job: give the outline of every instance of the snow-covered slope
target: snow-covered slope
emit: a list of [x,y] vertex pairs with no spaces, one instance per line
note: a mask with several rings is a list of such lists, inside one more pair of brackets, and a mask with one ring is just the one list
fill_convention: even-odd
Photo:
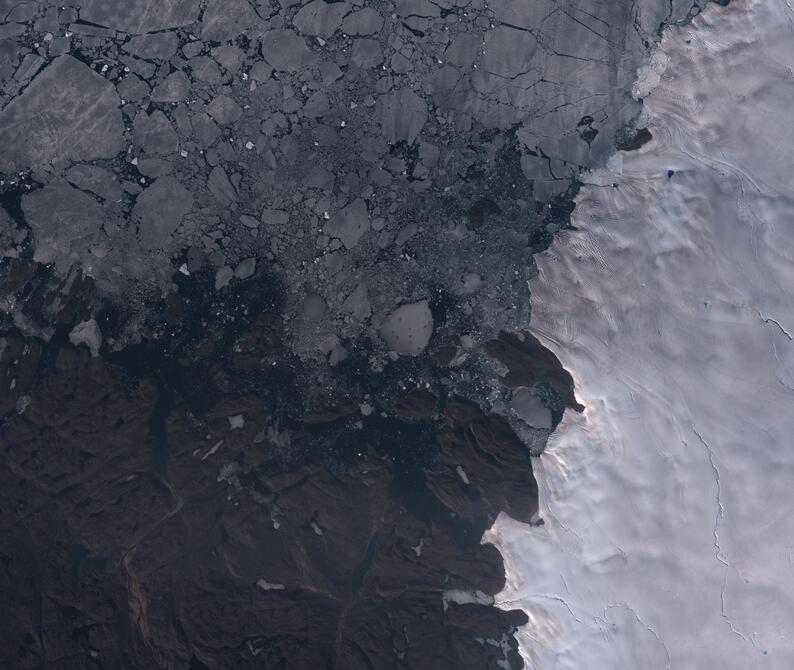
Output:
[[[488,536],[505,555],[509,584],[499,597],[506,607],[522,607],[531,614],[521,642],[530,668],[554,669],[794,669],[794,206],[794,10],[787,0],[736,0],[727,8],[712,5],[688,27],[667,30],[656,64],[668,63],[659,84],[645,101],[653,141],[639,151],[618,157],[583,190],[573,220],[577,229],[561,237],[539,261],[541,274],[533,284],[533,327],[574,375],[585,415],[567,414],[537,465],[544,525],[533,529],[502,516]],[[638,90],[654,78],[651,70],[644,72]]]

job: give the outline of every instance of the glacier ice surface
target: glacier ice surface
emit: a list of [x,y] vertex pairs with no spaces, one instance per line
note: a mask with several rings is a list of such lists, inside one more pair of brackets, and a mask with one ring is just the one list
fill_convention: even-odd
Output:
[[787,0],[737,0],[725,8],[711,4],[690,26],[667,29],[654,67],[642,72],[635,90],[646,96],[644,113],[655,140],[595,173],[580,195],[571,230],[560,236],[539,261],[540,274],[534,281],[532,328],[572,372],[585,413],[568,412],[536,465],[544,524],[531,528],[502,515],[487,536],[504,554],[509,582],[497,599],[505,608],[522,607],[531,619],[520,635],[527,667],[556,669],[679,668],[735,670],[794,667],[794,444],[794,126],[789,122],[794,103],[794,11]]

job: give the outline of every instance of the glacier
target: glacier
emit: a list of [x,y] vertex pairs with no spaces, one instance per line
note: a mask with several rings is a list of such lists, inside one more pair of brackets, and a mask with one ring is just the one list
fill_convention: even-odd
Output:
[[615,155],[606,167],[587,175],[569,230],[538,258],[539,274],[532,282],[532,330],[556,354],[574,378],[585,413],[567,412],[544,453],[534,461],[540,489],[542,525],[528,526],[502,515],[486,536],[504,555],[508,583],[496,601],[506,609],[522,607],[531,619],[519,634],[525,664],[531,669],[681,668],[735,670],[794,667],[794,392],[794,124],[794,10],[788,0],[736,0],[726,7],[712,4],[687,26],[668,27],[652,62],[640,71],[634,93],[644,98],[644,119],[654,139],[637,151]]

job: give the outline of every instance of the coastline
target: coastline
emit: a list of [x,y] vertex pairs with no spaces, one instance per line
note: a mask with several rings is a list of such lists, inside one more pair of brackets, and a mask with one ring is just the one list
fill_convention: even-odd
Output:
[[532,283],[532,329],[572,373],[585,413],[567,413],[536,465],[544,526],[529,528],[502,517],[485,539],[496,544],[505,558],[509,586],[496,601],[526,610],[531,622],[520,635],[522,653],[529,668],[638,667],[786,667],[793,662],[786,645],[794,600],[790,589],[778,587],[790,563],[786,541],[794,527],[773,511],[785,502],[784,474],[792,469],[784,449],[791,421],[785,410],[791,399],[790,278],[791,237],[784,224],[794,195],[783,177],[791,164],[784,133],[773,119],[786,117],[785,68],[792,54],[785,44],[786,26],[776,26],[773,8],[786,13],[784,3],[734,2],[727,8],[711,5],[688,26],[666,29],[661,45],[668,65],[644,106],[654,140],[635,152],[619,156],[582,188],[573,217],[574,230],[564,232],[538,260],[540,273]]

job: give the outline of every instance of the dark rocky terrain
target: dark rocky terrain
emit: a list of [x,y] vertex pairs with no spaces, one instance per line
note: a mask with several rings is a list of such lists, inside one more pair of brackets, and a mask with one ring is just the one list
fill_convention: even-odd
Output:
[[[187,305],[185,295],[207,291],[191,279],[162,306],[168,336],[97,356],[69,342],[70,324],[88,314],[96,290],[91,281],[77,277],[61,305],[46,304],[49,296],[64,296],[63,286],[54,291],[39,267],[16,259],[6,265],[3,280],[41,310],[49,306],[54,330],[48,343],[8,326],[2,351],[3,417],[2,521],[3,605],[15,614],[3,624],[0,657],[26,667],[496,668],[506,658],[520,668],[509,633],[526,619],[522,612],[502,612],[487,603],[505,582],[497,549],[479,541],[500,510],[532,522],[538,498],[527,449],[502,415],[489,414],[448,387],[449,353],[440,341],[420,363],[391,362],[374,380],[367,372],[367,360],[353,355],[338,367],[347,393],[313,392],[302,383],[301,360],[285,351],[280,295],[264,284],[232,297],[249,312],[230,325],[224,316],[198,322],[218,312],[218,304]],[[543,386],[557,413],[573,398],[570,378],[528,334],[496,341],[494,353],[510,371],[505,383]],[[103,332],[112,330],[112,313],[98,313]]]
[[0,0],[0,489],[1,664],[16,668],[520,668],[513,632],[527,617],[492,605],[505,580],[501,557],[480,538],[499,513],[540,524],[531,463],[567,406],[579,410],[569,374],[526,329],[530,313],[527,281],[535,270],[532,258],[569,219],[580,173],[600,164],[616,146],[631,151],[650,139],[634,123],[641,104],[629,94],[634,75],[665,22],[684,20],[698,7],[676,2],[471,2],[467,0],[310,3],[201,0],[29,2]]

